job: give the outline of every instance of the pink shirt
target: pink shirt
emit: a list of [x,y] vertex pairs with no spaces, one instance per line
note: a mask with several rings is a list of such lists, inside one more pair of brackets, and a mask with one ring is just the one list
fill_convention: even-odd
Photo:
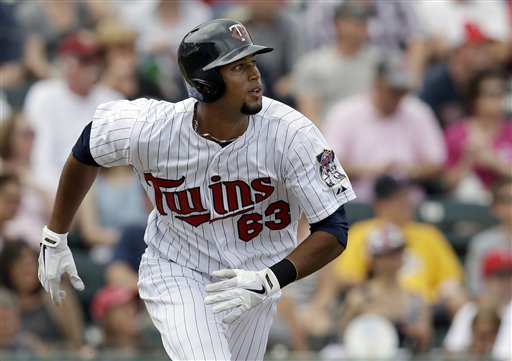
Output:
[[[373,166],[378,167],[391,162],[404,167],[420,164],[443,164],[446,155],[442,132],[432,112],[426,103],[412,96],[405,96],[401,102],[396,112],[390,116],[384,117],[379,114],[371,101],[370,94],[356,96],[337,103],[328,113],[323,131],[328,142],[333,148],[345,167],[363,165],[367,167]],[[372,199],[372,193],[373,179],[360,179],[351,179],[359,200],[367,201]]]
[[[448,154],[446,165],[447,168],[452,168],[460,162],[467,146],[469,131],[468,129],[469,123],[463,120],[457,122],[445,129],[445,138]],[[508,163],[512,168],[512,122],[506,120],[502,125],[493,142],[493,148],[496,154],[502,161]],[[486,168],[476,166],[472,169],[486,187],[489,188],[496,181],[499,176],[493,171]]]

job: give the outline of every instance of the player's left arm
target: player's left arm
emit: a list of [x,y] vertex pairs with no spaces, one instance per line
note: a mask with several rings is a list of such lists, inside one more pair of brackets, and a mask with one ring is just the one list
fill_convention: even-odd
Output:
[[215,271],[213,275],[223,280],[206,286],[205,290],[209,294],[205,299],[205,303],[213,305],[212,309],[214,313],[232,310],[222,321],[226,323],[232,323],[244,312],[269,298],[293,281],[307,276],[323,267],[342,253],[347,245],[348,225],[343,204],[351,199],[355,198],[349,182],[333,152],[328,148],[318,131],[314,136],[296,147],[288,160],[288,164],[286,184],[297,197],[302,205],[308,205],[306,213],[311,226],[311,234],[295,249],[281,261],[270,267],[260,271],[249,271],[234,269]]

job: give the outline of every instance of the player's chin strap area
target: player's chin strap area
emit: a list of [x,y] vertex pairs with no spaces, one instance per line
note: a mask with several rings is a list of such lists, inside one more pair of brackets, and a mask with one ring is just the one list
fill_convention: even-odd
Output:
[[[249,271],[238,269],[225,269],[212,272],[212,275],[221,279],[221,281],[205,286],[205,290],[208,294],[204,300],[205,304],[212,305],[212,309],[213,313],[218,313],[226,311],[231,311],[221,320],[227,324],[231,324],[241,316],[246,311],[264,302],[269,298],[278,293],[285,284],[285,279],[281,282],[271,268],[273,268],[284,261],[284,264],[290,263],[293,271],[292,275],[287,274],[285,278],[289,279],[294,278],[289,283],[297,278],[297,273],[293,264],[288,260],[284,260],[273,266],[260,271]],[[282,265],[276,268],[278,273],[281,273],[290,266]]]

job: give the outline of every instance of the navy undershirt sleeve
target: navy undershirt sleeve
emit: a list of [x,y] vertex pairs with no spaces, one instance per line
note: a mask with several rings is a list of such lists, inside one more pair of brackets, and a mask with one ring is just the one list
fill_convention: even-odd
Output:
[[80,136],[74,146],[72,152],[73,156],[80,162],[86,165],[94,166],[97,167],[101,167],[97,163],[92,156],[90,149],[90,135],[92,123],[91,121],[83,130]]
[[349,228],[344,206],[342,205],[332,214],[326,218],[318,222],[314,223],[310,225],[310,229],[311,233],[321,231],[329,233],[336,237],[341,244],[346,248],[347,247],[348,231]]

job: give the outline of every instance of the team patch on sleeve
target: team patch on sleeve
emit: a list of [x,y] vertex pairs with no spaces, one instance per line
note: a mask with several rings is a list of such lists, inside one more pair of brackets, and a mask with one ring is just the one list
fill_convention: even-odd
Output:
[[342,180],[347,177],[338,170],[337,163],[335,157],[334,151],[330,149],[324,149],[322,153],[317,155],[317,159],[319,164],[319,174],[323,182],[330,188],[335,186],[342,182]]

